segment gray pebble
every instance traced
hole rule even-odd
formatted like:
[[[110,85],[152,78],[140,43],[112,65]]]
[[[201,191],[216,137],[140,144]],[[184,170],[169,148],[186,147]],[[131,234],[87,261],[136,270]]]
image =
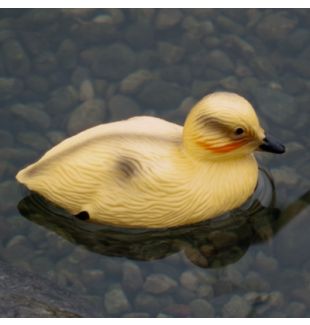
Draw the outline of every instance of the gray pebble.
[[[268,298],[270,306],[272,306],[272,308],[279,308],[279,309],[284,306],[285,302],[284,297],[282,293],[278,291],[274,291],[269,294]]]
[[[49,83],[48,79],[39,75],[33,74],[32,74],[28,76],[27,77],[25,81],[26,87],[33,91],[36,94],[40,94],[38,95],[44,94],[44,95],[48,92],[49,88]]]
[[[15,97],[16,96],[23,90],[23,82],[17,79],[13,78],[6,78],[0,77],[0,100],[8,100]]]
[[[224,78],[219,81],[219,85],[221,85],[225,90],[234,92],[238,92],[238,89],[240,89],[240,87],[238,79],[234,76],[229,76]]]
[[[75,134],[81,131],[91,127],[99,124],[103,122],[105,115],[105,101],[98,99],[92,99],[85,102],[72,111],[67,124],[67,130],[70,135]]]
[[[50,131],[46,133],[46,135],[50,142],[54,145],[59,143],[65,139],[66,138],[66,134],[64,132],[55,130],[54,131]]]
[[[54,91],[49,99],[47,103],[47,110],[49,114],[63,113],[68,111],[77,104],[78,100],[78,94],[74,87],[70,86],[65,86],[67,87],[62,87]]]
[[[135,69],[136,63],[136,56],[134,52],[127,46],[121,43],[117,43],[99,50],[98,50],[93,60],[91,68],[95,76],[112,80],[118,80],[123,78]]]
[[[244,280],[244,284],[247,289],[256,291],[261,292],[269,290],[270,286],[262,277],[261,275],[256,272],[252,271],[245,276]]]
[[[179,9],[160,9],[158,13],[155,21],[155,25],[157,29],[162,30],[168,29],[176,26],[181,20],[183,16],[181,10]]]
[[[41,104],[35,105],[37,104],[27,106],[22,104],[16,104],[12,106],[11,105],[10,110],[15,116],[20,118],[32,125],[36,127],[41,128],[45,130],[49,128],[51,121],[51,120],[48,114],[43,111],[43,108]]]
[[[173,279],[166,275],[164,274],[158,273],[156,274],[152,274],[147,277],[143,287],[143,289],[147,292],[155,294],[161,294],[172,290],[176,288],[177,287],[177,283]]]
[[[109,85],[107,81],[102,79],[95,79],[94,82],[94,91],[99,98],[106,97]]]
[[[189,290],[194,291],[198,289],[199,283],[198,279],[196,275],[193,271],[186,271],[182,273],[180,277],[180,282],[183,287]]]
[[[155,77],[153,73],[147,70],[142,69],[134,72],[125,77],[121,82],[120,87],[121,92],[125,94],[133,94],[137,92],[143,85],[146,81],[154,79]]]
[[[295,117],[297,109],[297,105],[294,97],[280,91],[275,90],[268,88],[263,88],[259,87],[254,90],[255,91],[254,95],[258,104],[257,105],[257,109],[262,109],[262,113],[269,119],[275,123],[282,125],[285,125],[291,121]]]
[[[126,29],[124,37],[131,47],[139,50],[153,47],[155,43],[155,38],[153,24],[143,21],[136,21],[129,25]],[[138,60],[139,66],[142,67],[141,62],[142,61]],[[156,51],[152,54],[155,55]]]
[[[7,40],[2,46],[2,51],[4,58],[5,63],[7,68],[10,73],[11,74],[15,76],[24,76],[28,74],[30,69],[30,61],[28,57],[21,44],[16,40]]]
[[[56,70],[58,65],[57,59],[55,54],[54,53],[49,51],[39,53],[37,56],[36,55],[33,61],[34,68],[38,73],[46,75]]]
[[[90,70],[83,66],[77,66],[73,71],[71,77],[71,82],[73,86],[77,89],[79,89],[81,84],[84,80],[89,80],[90,76]]]
[[[286,17],[285,13],[281,12],[277,12],[264,16],[263,18],[257,25],[256,30],[257,34],[263,39],[269,41],[275,41],[285,39],[290,31],[296,27],[297,21],[293,19]]]
[[[114,24],[112,16],[111,16],[108,14],[101,14],[96,16],[92,19],[92,23],[93,22],[97,24],[103,24],[112,25]]]
[[[190,309],[193,316],[194,317],[200,317],[198,318],[207,317],[214,317],[215,312],[214,309],[210,303],[203,299],[196,299],[190,302]]]
[[[257,268],[265,272],[269,273],[277,271],[278,267],[278,263],[275,259],[275,258],[267,256],[262,252],[259,252],[256,257],[256,264]]]
[[[182,63],[177,65],[172,64],[168,64],[164,66],[159,70],[160,74],[160,78],[166,80],[164,81],[173,82],[180,85],[186,85],[191,82],[191,73],[190,66],[186,65]]]
[[[50,142],[41,134],[37,132],[33,131],[25,131],[17,134],[17,139],[20,143],[24,144],[37,151],[42,151],[46,150],[51,147]]]
[[[253,46],[248,42],[242,38],[235,34],[230,34],[224,37],[225,43],[226,46],[230,49],[232,49],[236,51],[242,55],[247,58],[251,57],[255,54],[255,50]]]
[[[251,306],[243,297],[236,295],[235,295],[223,306],[222,313],[223,317],[225,317],[230,318],[235,317],[239,318],[248,317],[251,311]]]
[[[305,317],[305,314],[307,310],[307,308],[305,305],[305,304],[298,302],[291,302],[286,308],[286,317],[291,317],[298,318]]]
[[[176,64],[181,61],[185,52],[183,48],[167,42],[159,42],[158,45],[158,49],[159,55],[163,62],[167,64]]]
[[[211,285],[203,284],[197,288],[197,296],[200,298],[210,299],[213,298],[214,294],[214,291]]]
[[[239,24],[237,19],[234,19],[234,20],[225,15],[217,15],[216,18],[217,27],[229,33],[238,35],[242,34],[244,30],[244,26],[243,26],[240,24]]]
[[[0,156],[5,157],[9,161],[16,163],[20,166],[22,164],[29,163],[29,161],[33,161],[34,159],[38,158],[36,151],[32,149],[22,147],[19,147],[15,148],[0,148]]]
[[[102,283],[104,282],[105,278],[105,274],[103,270],[97,269],[83,269],[81,276],[83,283],[86,287],[91,289],[97,292],[99,291]]]
[[[219,71],[226,72],[233,71],[234,67],[234,64],[230,58],[227,54],[220,50],[213,50],[208,54],[206,59],[209,66],[212,68],[218,69]]]
[[[123,23],[125,17],[123,9],[117,8],[107,8],[106,7],[105,11],[111,18],[114,25],[115,23],[115,25]]]
[[[132,99],[126,96],[120,95],[116,95],[111,98],[108,103],[109,112],[110,116],[110,120],[113,121],[125,119],[135,116],[140,115],[140,109],[137,103]]]
[[[79,97],[82,102],[85,101],[90,100],[94,98],[95,94],[94,88],[92,82],[88,79],[84,80],[83,80],[80,86],[80,90]]]
[[[122,313],[128,312],[131,308],[128,300],[123,290],[119,287],[110,290],[105,294],[104,301],[104,305],[106,310],[108,314],[112,315],[116,315]]]
[[[209,90],[214,88],[218,83],[217,81],[198,80],[194,80],[192,84],[191,95],[195,98],[199,99],[205,96],[209,93]]]
[[[123,270],[122,279],[123,287],[130,291],[136,291],[140,289],[143,285],[143,276],[141,270],[137,264],[133,262],[129,261],[126,261],[123,265]]]
[[[6,261],[12,262],[29,258],[29,257],[33,256],[33,252],[34,248],[31,243],[25,236],[21,235],[15,235],[7,244],[4,253],[4,257]]]
[[[140,311],[141,310],[142,311],[155,313],[155,312],[159,311],[160,307],[160,305],[157,297],[154,296],[150,294],[145,293],[141,292],[143,293],[138,293],[134,301],[135,309]]]
[[[13,138],[12,134],[4,130],[1,130],[0,128],[0,147],[10,147],[12,146],[14,142],[14,138]]]
[[[229,266],[225,269],[224,274],[224,278],[226,279],[235,286],[241,287],[243,285],[244,279],[242,274],[236,267],[232,266]]]
[[[163,111],[167,110],[176,109],[184,98],[184,92],[181,87],[175,85],[175,84],[159,80],[150,81],[146,83],[139,95],[139,98],[142,104],[149,108],[157,109]]]
[[[57,52],[57,58],[61,66],[66,69],[73,69],[76,65],[78,56],[77,47],[75,43],[72,39],[64,39],[61,43]]]

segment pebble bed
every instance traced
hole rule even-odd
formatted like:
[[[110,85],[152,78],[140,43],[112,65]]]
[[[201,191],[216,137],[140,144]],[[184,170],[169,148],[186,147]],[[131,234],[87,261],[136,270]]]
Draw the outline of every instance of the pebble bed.
[[[97,312],[103,317],[310,317],[310,241],[307,229],[310,225],[308,197],[302,196],[310,188],[309,118],[310,78],[310,9],[272,9],[125,9],[2,9],[0,15],[0,260],[41,275],[63,288],[70,290],[98,308]],[[248,98],[254,105],[265,128],[287,145],[287,154],[279,156],[258,153],[259,161],[270,169],[276,183],[277,205],[281,218],[280,230],[274,237],[272,228],[261,222],[260,229],[261,240],[247,248],[239,258],[233,258],[238,245],[224,256],[226,266],[220,261],[210,262],[210,255],[235,241],[235,233],[215,233],[208,244],[197,247],[193,244],[159,259],[136,260],[120,256],[114,257],[98,254],[71,243],[54,232],[24,219],[15,208],[26,192],[14,181],[17,170],[35,160],[44,152],[63,139],[89,127],[105,122],[123,119],[137,115],[155,115],[177,123],[182,123],[192,105],[203,96],[215,90],[224,90],[236,92]]]

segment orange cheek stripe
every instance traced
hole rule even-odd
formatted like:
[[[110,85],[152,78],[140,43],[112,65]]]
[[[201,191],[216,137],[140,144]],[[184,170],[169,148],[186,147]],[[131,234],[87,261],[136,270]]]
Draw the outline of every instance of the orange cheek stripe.
[[[196,143],[200,146],[207,150],[211,151],[215,153],[227,153],[233,150],[237,149],[246,143],[247,143],[247,140],[243,139],[244,140],[235,141],[228,144],[227,145],[219,146],[216,147],[209,144],[201,141],[197,141]]]

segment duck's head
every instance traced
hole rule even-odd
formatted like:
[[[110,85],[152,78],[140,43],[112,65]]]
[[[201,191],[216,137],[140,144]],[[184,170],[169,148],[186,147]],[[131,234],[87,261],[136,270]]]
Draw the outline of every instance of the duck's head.
[[[256,150],[261,150],[276,153],[284,153],[285,147],[278,142],[267,137],[263,129],[251,104],[244,98],[234,93],[224,92],[216,92],[205,97],[194,106],[187,118],[185,122],[183,134],[183,140],[185,149],[194,157],[205,160],[217,160],[241,157],[250,154]]]

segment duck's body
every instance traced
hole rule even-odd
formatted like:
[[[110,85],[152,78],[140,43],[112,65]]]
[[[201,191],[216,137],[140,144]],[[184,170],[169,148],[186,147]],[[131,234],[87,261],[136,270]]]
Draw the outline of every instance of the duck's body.
[[[39,193],[51,201],[64,208],[74,215],[84,212],[88,214],[90,221],[128,227],[173,227],[197,222],[211,218],[242,205],[254,191],[258,175],[258,166],[251,150],[245,154],[231,154],[231,152],[245,146],[240,140],[236,142],[210,145],[211,141],[201,143],[199,138],[195,133],[195,143],[198,147],[191,146],[193,132],[186,131],[189,127],[185,125],[185,132],[181,126],[153,117],[136,117],[129,120],[100,125],[80,133],[62,142],[50,150],[37,162],[18,172],[17,179],[31,190]],[[206,151],[211,157],[201,156]],[[197,120],[197,113],[191,116]],[[201,128],[201,121],[195,126]]]

